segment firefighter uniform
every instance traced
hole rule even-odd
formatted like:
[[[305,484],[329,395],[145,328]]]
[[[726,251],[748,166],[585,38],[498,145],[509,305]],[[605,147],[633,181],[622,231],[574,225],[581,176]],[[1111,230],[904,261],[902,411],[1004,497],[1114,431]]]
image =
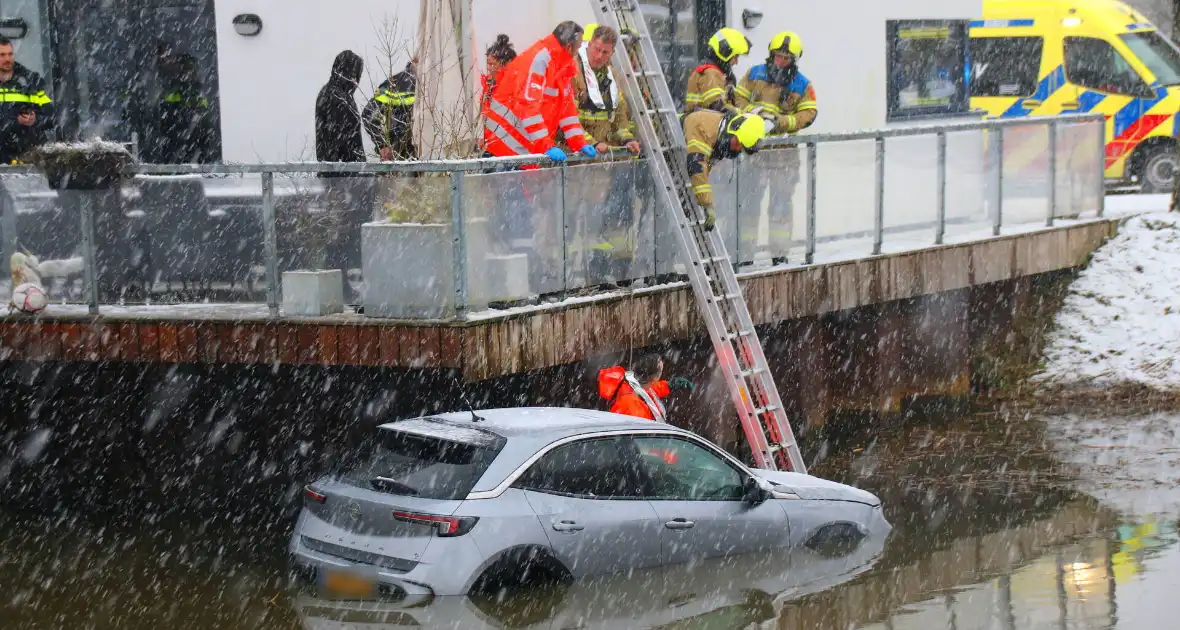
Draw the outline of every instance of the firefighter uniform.
[[[412,133],[412,113],[416,98],[416,78],[411,64],[407,64],[406,69],[383,82],[363,109],[362,118],[377,150],[387,147],[392,148],[393,160],[413,160],[416,156]]]
[[[744,35],[732,28],[723,28],[710,38],[705,62],[696,68],[689,76],[686,89],[685,114],[701,109],[708,109],[718,111],[740,111],[734,103],[734,92],[736,81],[732,71],[732,66],[741,55],[748,54],[750,47],[750,42]]]
[[[769,55],[765,63],[751,67],[735,90],[735,103],[746,112],[756,112],[774,124],[771,134],[794,135],[814,122],[817,115],[816,95],[812,83],[797,69],[797,62],[803,53],[801,38],[794,32],[785,31],[774,35],[768,47]],[[764,154],[756,168],[761,171],[750,180],[756,207],[760,207],[766,188],[772,188],[769,202],[770,228],[770,245],[774,262],[785,262],[792,235],[793,197],[800,178],[800,148],[792,147]],[[789,56],[790,65],[780,68],[774,64],[775,54]],[[741,239],[752,247],[757,239],[757,234],[742,234]],[[744,224],[757,224],[746,220]]]
[[[706,213],[706,229],[711,229],[716,219],[713,209],[714,202],[709,177],[710,170],[716,161],[735,158],[740,153],[731,147],[731,138],[737,138],[741,147],[749,153],[756,151],[761,140],[766,135],[766,124],[760,117],[750,114],[721,113],[709,110],[701,110],[684,116],[684,130],[687,147],[687,164],[692,189],[699,204]]]

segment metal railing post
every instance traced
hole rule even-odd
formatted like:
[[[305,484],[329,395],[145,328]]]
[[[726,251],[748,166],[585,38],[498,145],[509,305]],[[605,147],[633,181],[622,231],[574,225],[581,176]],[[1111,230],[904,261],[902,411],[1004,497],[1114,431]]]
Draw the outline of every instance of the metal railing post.
[[[875,183],[874,206],[874,230],[872,255],[877,255],[881,253],[883,240],[884,218],[885,165],[885,138],[878,136],[875,140]]]
[[[742,239],[741,235],[742,219],[742,167],[745,160],[745,156],[740,156],[735,160],[734,167],[735,171],[734,175],[735,185],[735,210],[734,225],[735,239],[731,261],[736,270],[742,261],[741,250]]]
[[[817,175],[817,143],[813,141],[806,144],[808,167],[807,181],[806,226],[805,264],[813,264],[816,245],[816,219],[817,193],[816,189]]]
[[[946,224],[946,200],[947,178],[947,137],[945,131],[939,131],[937,137],[937,186],[936,203],[937,221],[935,237],[935,244],[941,245],[944,241]]]
[[[1048,211],[1046,219],[1046,227],[1053,227],[1054,221],[1057,210],[1058,197],[1057,190],[1057,143],[1058,126],[1056,120],[1050,120],[1048,127],[1048,172],[1049,183],[1048,200]]]
[[[453,277],[455,308],[455,319],[461,321],[467,319],[468,309],[468,275],[466,267],[467,261],[467,240],[464,199],[464,181],[465,173],[460,170],[450,172],[451,218],[452,224],[453,266]]]
[[[18,243],[16,205],[15,200],[5,187],[0,186],[0,231],[3,235],[3,260],[10,261],[12,256],[17,250]]]
[[[264,251],[267,282],[267,303],[269,317],[273,319],[279,317],[279,290],[276,213],[275,212],[273,172],[263,172],[261,176],[262,190],[262,208],[264,235]]]
[[[1106,132],[1105,121],[1095,123],[1098,129],[1098,154],[1097,193],[1097,211],[1096,216],[1101,218],[1104,213],[1106,191],[1105,190],[1106,148]]]
[[[567,295],[570,283],[569,278],[569,264],[568,259],[569,245],[568,238],[569,232],[567,207],[568,203],[567,185],[568,181],[568,167],[566,162],[562,162],[560,168],[559,184],[560,192],[560,214],[562,235],[560,240],[562,252],[561,258],[562,296],[563,300]],[[582,248],[586,246],[585,239],[583,239]],[[534,235],[534,244],[537,239]]]
[[[1003,204],[1004,164],[1004,126],[998,126],[994,128],[996,135],[995,149],[996,185],[996,206],[993,218],[993,236],[999,236],[1001,232]]]
[[[78,195],[79,202],[82,252],[84,268],[84,287],[89,315],[99,315],[99,292],[97,284],[97,265],[95,245],[95,230],[93,216],[93,204],[92,193],[83,192]]]

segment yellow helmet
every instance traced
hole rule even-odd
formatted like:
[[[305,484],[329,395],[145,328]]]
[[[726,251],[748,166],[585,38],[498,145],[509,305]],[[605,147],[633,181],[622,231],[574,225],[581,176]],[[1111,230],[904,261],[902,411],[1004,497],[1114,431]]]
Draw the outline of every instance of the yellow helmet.
[[[784,31],[776,34],[771,40],[768,47],[769,51],[772,55],[777,52],[786,52],[797,58],[801,57],[803,53],[803,47],[801,39],[797,33],[789,31]]]
[[[708,45],[721,61],[726,62],[733,60],[736,56],[748,54],[751,46],[750,41],[740,32],[735,29],[726,27],[721,29],[710,38]]]
[[[599,25],[596,23],[591,23],[586,25],[583,36],[583,41],[588,42],[592,40],[595,31]]]
[[[766,124],[761,116],[750,114],[742,114],[731,119],[727,126],[727,131],[739,140],[740,144],[748,151],[756,150],[760,142],[767,134]]]

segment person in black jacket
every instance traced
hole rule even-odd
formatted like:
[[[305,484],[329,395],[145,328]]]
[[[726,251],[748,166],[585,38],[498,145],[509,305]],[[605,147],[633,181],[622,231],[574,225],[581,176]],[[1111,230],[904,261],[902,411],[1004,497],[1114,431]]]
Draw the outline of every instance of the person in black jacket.
[[[322,162],[365,162],[362,135],[361,120],[354,96],[362,75],[363,60],[351,50],[345,50],[338,54],[333,63],[331,76],[317,96],[315,116],[316,160]]]
[[[55,118],[54,105],[45,90],[45,82],[39,74],[15,62],[13,44],[9,39],[0,37],[0,163],[9,165],[32,149],[48,141],[54,126]]]
[[[337,54],[333,64],[331,78],[318,94],[315,111],[316,159],[322,162],[366,162],[363,144],[361,119],[354,97],[363,71],[363,60],[349,49]],[[325,268],[347,271],[360,268],[360,225],[372,219],[374,196],[372,177],[322,173],[328,206],[335,217],[335,236],[325,249]]]
[[[416,57],[408,63],[404,71],[396,74],[382,83],[364,109],[362,117],[381,159],[386,161],[415,159],[416,153],[412,136],[412,112],[416,97]]]

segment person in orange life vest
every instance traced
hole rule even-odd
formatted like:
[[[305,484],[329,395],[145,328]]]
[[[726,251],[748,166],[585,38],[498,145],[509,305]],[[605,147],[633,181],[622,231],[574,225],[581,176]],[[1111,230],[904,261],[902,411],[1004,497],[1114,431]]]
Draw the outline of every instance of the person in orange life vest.
[[[681,377],[673,378],[671,382],[663,380],[664,362],[660,356],[652,354],[643,356],[633,364],[631,370],[627,370],[621,365],[600,370],[598,378],[598,387],[600,396],[610,401],[610,412],[633,416],[659,422],[667,422],[667,413],[662,399],[670,395],[672,389],[683,389],[694,390],[695,386],[687,379]]]
[[[566,161],[567,155],[555,144],[555,136],[560,130],[570,148],[589,157],[597,157],[596,149],[587,142],[579,121],[572,81],[577,70],[574,57],[581,45],[583,28],[575,22],[565,21],[558,25],[552,33],[539,41],[504,67],[484,109],[484,134],[485,152],[500,157],[544,154],[555,162]]]
[[[498,81],[499,76],[505,65],[515,59],[517,54],[507,34],[500,34],[492,45],[487,48],[485,52],[487,60],[487,73],[481,76],[482,91],[481,96],[481,112],[486,110],[493,90]],[[483,142],[482,137],[480,141],[482,149]]]

